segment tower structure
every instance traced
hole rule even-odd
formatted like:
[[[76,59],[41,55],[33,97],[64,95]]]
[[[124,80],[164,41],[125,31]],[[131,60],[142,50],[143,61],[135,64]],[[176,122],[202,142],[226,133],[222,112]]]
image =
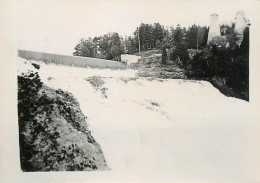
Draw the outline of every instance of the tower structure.
[[[243,34],[245,27],[246,29],[247,24],[247,20],[245,19],[245,15],[244,11],[237,11],[236,13],[235,22],[235,26],[234,30],[236,34],[236,36],[238,40],[237,39],[237,44],[240,46],[243,39]]]
[[[218,20],[218,14],[214,13],[215,14],[211,14],[210,25],[209,29],[208,38],[207,44],[210,44],[208,43],[212,42],[213,39],[218,37],[221,36],[220,32],[220,28]]]

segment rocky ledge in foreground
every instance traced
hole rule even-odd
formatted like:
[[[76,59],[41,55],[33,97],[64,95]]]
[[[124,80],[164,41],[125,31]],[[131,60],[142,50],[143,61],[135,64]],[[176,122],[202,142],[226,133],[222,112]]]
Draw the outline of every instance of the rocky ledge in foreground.
[[[95,141],[87,127],[84,116],[76,99],[70,93],[59,90],[52,89],[44,85],[41,81],[37,73],[29,72],[29,73],[18,76],[18,110],[19,130],[20,152],[21,169],[26,172],[35,171],[56,171],[95,170],[109,170],[99,144]]]

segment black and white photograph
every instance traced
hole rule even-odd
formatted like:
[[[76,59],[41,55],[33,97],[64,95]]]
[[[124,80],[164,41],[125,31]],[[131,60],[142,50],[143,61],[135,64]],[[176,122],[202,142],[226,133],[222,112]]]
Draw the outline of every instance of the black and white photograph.
[[[195,0],[175,1],[171,0],[159,1],[80,0],[73,1],[49,0],[14,0],[11,7],[12,13],[13,67],[15,103],[13,119],[13,143],[15,160],[17,182],[187,182],[257,182],[257,170],[259,159],[255,138],[259,120],[257,110],[252,106],[257,104],[255,82],[258,77],[254,77],[257,70],[253,61],[257,52],[254,46],[258,43],[254,36],[258,31],[255,19],[256,7],[259,7],[259,1],[211,1]],[[5,153],[1,154],[1,159],[5,159]],[[2,140],[7,147],[8,141]],[[2,164],[1,171],[6,167]]]

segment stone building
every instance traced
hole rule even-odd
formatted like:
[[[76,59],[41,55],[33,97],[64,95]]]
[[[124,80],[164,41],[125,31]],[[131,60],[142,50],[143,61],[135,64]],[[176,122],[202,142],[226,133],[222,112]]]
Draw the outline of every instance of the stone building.
[[[228,46],[229,44],[227,41],[227,35],[222,35],[221,37],[221,31],[225,34],[226,29],[220,30],[220,26],[218,22],[218,15],[214,13],[214,14],[211,15],[210,25],[209,29],[208,38],[207,44],[213,43],[215,44]],[[248,20],[245,19],[245,15],[244,11],[237,11],[235,20],[235,24],[234,31],[236,35],[237,39],[238,37],[237,44],[240,46],[243,39],[243,33],[245,29],[249,24]]]
[[[227,28],[223,27],[221,30],[218,19],[218,14],[214,13],[210,15],[210,24],[209,28],[207,44],[211,44],[212,43],[219,46],[229,47],[230,45],[228,37],[229,37],[230,32],[226,34]],[[244,11],[237,11],[236,14],[234,31],[237,39],[236,43],[240,46],[242,42],[243,38],[243,34],[246,27],[250,25],[249,21],[245,18],[245,14]],[[192,61],[193,58],[196,54],[201,52],[201,50],[189,49],[187,51],[189,55],[189,57]],[[222,36],[221,34],[222,32]]]
[[[238,45],[240,46],[243,39],[243,33],[245,29],[248,24],[248,20],[246,20],[245,16],[244,11],[237,11],[235,21],[235,26],[234,30],[238,39],[237,42]]]
[[[221,36],[220,32],[220,28],[218,20],[218,14],[215,13],[211,15],[210,24],[208,36],[208,39],[207,44],[211,43],[212,42],[214,38],[219,37]]]

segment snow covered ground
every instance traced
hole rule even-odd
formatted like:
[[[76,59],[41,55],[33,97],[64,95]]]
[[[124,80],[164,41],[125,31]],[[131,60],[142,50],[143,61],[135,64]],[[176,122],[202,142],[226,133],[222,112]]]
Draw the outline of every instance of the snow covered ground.
[[[249,126],[249,103],[242,100],[227,97],[223,95],[209,83],[204,81],[194,81],[170,79],[166,80],[151,80],[147,78],[135,78],[136,70],[105,70],[49,65],[41,63],[39,74],[45,84],[53,88],[59,88],[71,92],[77,99],[84,114],[88,117],[87,122],[94,137],[101,146],[111,171],[107,173],[120,180],[125,180],[124,177],[131,177],[138,180],[146,181],[150,180],[155,182],[159,181],[184,180],[248,180],[251,170],[248,153]],[[92,76],[99,76],[106,82],[102,87],[107,88],[106,98],[99,89],[95,89],[86,79]],[[30,64],[24,64],[25,60],[19,58],[18,65],[19,72],[32,67]]]

